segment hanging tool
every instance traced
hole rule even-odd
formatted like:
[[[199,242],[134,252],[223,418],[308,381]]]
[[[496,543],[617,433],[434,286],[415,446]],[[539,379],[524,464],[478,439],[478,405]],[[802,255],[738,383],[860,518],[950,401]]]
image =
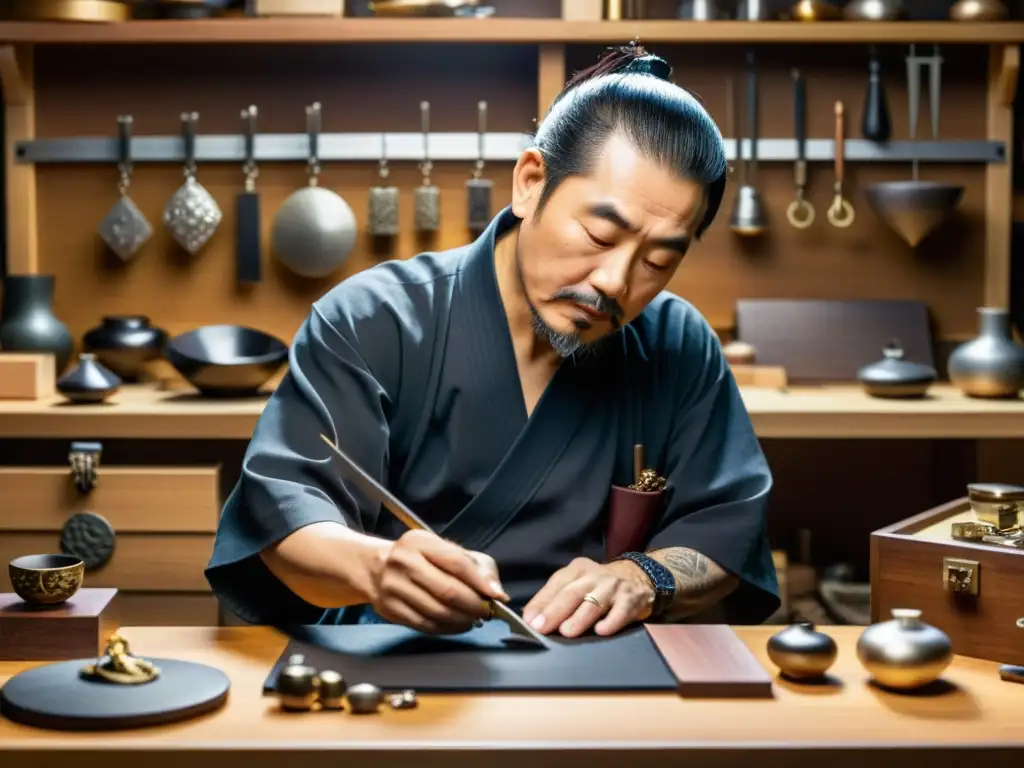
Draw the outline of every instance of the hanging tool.
[[[834,199],[827,212],[828,221],[834,226],[840,228],[849,227],[854,222],[855,216],[854,210],[850,202],[843,197],[842,190],[844,178],[845,126],[844,105],[842,101],[835,101],[835,147],[834,152],[835,166]]]
[[[869,78],[865,101],[861,130],[863,137],[874,142],[884,142],[889,140],[891,136],[891,121],[885,88],[881,76],[881,65],[877,52],[876,46],[872,45],[869,50]]]
[[[799,70],[793,69],[791,74],[794,84],[795,125],[794,131],[797,147],[797,157],[794,167],[796,193],[795,198],[786,209],[787,218],[792,226],[799,229],[810,227],[815,219],[815,209],[805,198],[805,190],[807,183],[806,140],[806,94],[805,83]]]
[[[756,177],[758,130],[757,123],[758,101],[758,83],[753,51],[748,51],[747,56],[748,67],[747,82],[747,124],[750,128],[751,157],[748,165],[743,159],[743,138],[737,138],[737,155],[740,159],[741,185],[737,193],[730,225],[733,232],[742,236],[759,236],[767,229],[762,202],[755,185]]]
[[[236,201],[236,280],[239,285],[258,283],[261,278],[261,232],[259,195],[256,191],[255,184],[258,177],[258,170],[255,159],[255,145],[257,106],[251,106],[240,113],[245,126],[245,160],[242,171],[245,177],[244,191],[238,194]]]
[[[482,177],[485,161],[485,148],[487,105],[487,101],[478,101],[478,155],[471,177],[466,183],[468,218],[468,227],[473,234],[478,234],[487,228],[492,219],[491,204],[493,181]]]

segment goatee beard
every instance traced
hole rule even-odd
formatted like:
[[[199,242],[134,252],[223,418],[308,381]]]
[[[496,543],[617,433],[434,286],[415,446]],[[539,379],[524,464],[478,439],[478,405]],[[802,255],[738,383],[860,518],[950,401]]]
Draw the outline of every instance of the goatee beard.
[[[530,303],[530,309],[533,329],[538,338],[548,343],[560,357],[565,358],[573,357],[590,350],[592,346],[583,342],[578,333],[565,333],[559,332],[549,326],[540,315],[534,306]]]

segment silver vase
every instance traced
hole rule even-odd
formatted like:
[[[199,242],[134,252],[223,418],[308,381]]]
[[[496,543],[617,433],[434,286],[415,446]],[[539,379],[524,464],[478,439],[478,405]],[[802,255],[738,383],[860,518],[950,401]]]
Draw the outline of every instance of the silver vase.
[[[977,338],[959,345],[951,354],[947,366],[950,380],[955,386],[970,397],[998,398],[1015,397],[1024,386],[1024,347],[1016,343],[1012,335],[1009,311],[1004,309],[984,307],[977,309],[980,323],[980,332]]]

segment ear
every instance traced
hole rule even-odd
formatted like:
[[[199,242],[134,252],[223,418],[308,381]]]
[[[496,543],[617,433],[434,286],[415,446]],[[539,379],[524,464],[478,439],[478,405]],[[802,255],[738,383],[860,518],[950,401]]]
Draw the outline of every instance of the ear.
[[[531,148],[524,151],[519,158],[513,171],[512,188],[512,210],[515,216],[522,220],[529,219],[533,214],[540,197],[546,175],[543,157],[536,148]]]

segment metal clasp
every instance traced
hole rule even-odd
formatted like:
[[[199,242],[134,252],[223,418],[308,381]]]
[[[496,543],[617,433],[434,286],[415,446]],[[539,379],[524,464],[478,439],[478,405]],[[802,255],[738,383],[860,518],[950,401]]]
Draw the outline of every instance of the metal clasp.
[[[977,561],[948,557],[943,559],[943,580],[946,590],[956,594],[977,596],[979,592],[979,583],[980,563]]]
[[[98,471],[102,449],[102,444],[98,442],[72,442],[68,458],[74,484],[81,493],[88,493],[94,489],[98,481]]]

